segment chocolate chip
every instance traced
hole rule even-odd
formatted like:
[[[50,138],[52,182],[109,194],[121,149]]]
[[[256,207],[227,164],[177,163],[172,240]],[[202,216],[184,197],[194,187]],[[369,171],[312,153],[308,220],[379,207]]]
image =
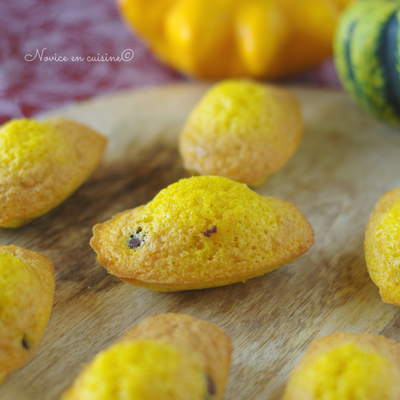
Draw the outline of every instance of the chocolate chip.
[[[208,228],[203,234],[205,235],[203,236],[210,237],[212,233],[216,233],[217,232],[217,228],[215,224],[212,229],[209,230]]]
[[[142,229],[143,228],[139,227],[136,229],[136,233],[132,234],[130,237],[130,239],[127,244],[130,248],[135,249],[141,246],[143,243],[146,235],[144,234],[140,234],[141,231],[142,233]]]
[[[28,341],[25,335],[24,336],[22,340],[22,347],[26,349],[26,350],[30,350],[30,346],[31,344],[29,340]]]
[[[136,237],[131,236],[131,238],[128,242],[128,246],[133,249],[136,248],[140,247],[142,243],[140,239]]]
[[[206,375],[207,381],[207,388],[209,396],[214,396],[216,393],[216,389],[214,381],[212,379],[209,374]]]

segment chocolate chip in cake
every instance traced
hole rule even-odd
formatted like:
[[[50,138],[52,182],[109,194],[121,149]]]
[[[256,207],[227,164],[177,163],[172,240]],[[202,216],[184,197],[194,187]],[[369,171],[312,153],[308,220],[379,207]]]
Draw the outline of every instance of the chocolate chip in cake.
[[[142,229],[140,226],[138,229],[137,227],[136,233],[131,235],[130,238],[130,240],[128,242],[128,246],[133,249],[135,249],[139,247],[143,244],[145,236],[146,235],[142,235],[139,233],[143,230]]]
[[[27,350],[30,350],[31,345],[30,341],[26,338],[26,334],[24,334],[22,341],[22,347]]]
[[[205,235],[203,236],[210,237],[212,233],[216,233],[217,232],[217,228],[215,224],[212,228],[213,229],[207,229],[203,234]]]
[[[140,247],[142,243],[140,239],[136,237],[131,236],[131,238],[128,242],[128,246],[133,249],[136,248]]]
[[[214,396],[216,393],[216,389],[214,381],[212,379],[209,374],[206,375],[207,379],[207,387],[208,395],[210,396]]]

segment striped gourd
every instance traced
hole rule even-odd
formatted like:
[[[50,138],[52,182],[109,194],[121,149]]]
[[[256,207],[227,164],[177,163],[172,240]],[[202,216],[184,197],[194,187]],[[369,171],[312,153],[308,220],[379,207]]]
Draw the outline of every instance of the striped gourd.
[[[400,58],[399,54],[400,38],[400,0],[365,0],[353,4],[344,12],[341,18],[335,40],[335,62],[339,77],[344,87],[361,106],[372,113],[377,117],[393,124],[400,125]]]

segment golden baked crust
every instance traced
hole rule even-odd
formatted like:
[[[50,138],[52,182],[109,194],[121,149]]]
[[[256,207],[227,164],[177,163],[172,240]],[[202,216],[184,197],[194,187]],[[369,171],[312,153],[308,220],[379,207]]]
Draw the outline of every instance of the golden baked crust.
[[[199,378],[202,388],[200,395],[193,393],[178,393],[179,399],[208,400],[219,400],[223,398],[230,367],[232,348],[231,341],[224,331],[212,324],[186,315],[169,313],[147,317],[135,327],[126,332],[120,340],[103,353],[103,355],[113,349],[127,351],[132,349],[121,347],[125,344],[136,344],[145,348],[152,344],[172,346],[182,357],[180,362],[188,362],[187,368],[191,368],[191,361],[198,365],[199,375],[193,374],[194,379]],[[99,399],[108,400],[107,393],[113,393],[107,390],[99,389],[99,385],[93,385],[95,372],[100,373],[102,382],[109,379],[108,372],[99,367],[98,355],[93,363],[85,368],[69,390],[64,394],[63,400],[94,400]],[[154,391],[161,387],[153,383],[153,387],[148,388],[137,397],[131,397],[140,400],[156,398]],[[159,378],[164,379],[166,384],[175,377],[164,374]],[[140,376],[145,379],[149,373],[153,375],[155,371],[150,368]],[[167,398],[171,400],[175,400],[175,396],[172,395],[160,398]],[[123,371],[127,374],[135,368],[131,367]],[[118,377],[113,376],[112,380],[122,382]],[[112,400],[119,400],[120,396],[112,396]],[[138,392],[131,388],[130,394]],[[162,363],[159,357],[155,362]],[[162,386],[159,394],[161,396],[163,391]],[[133,357],[126,362],[132,362]],[[118,383],[126,388],[124,383]],[[137,362],[136,368],[140,368]],[[113,359],[107,360],[112,363]],[[131,379],[129,376],[124,379]],[[97,392],[101,390],[101,395]],[[103,364],[106,369],[106,363]],[[96,362],[97,366],[93,367]]]
[[[368,271],[372,279],[379,288],[381,297],[384,302],[394,304],[400,306],[400,276],[399,272],[400,264],[400,188],[387,192],[378,202],[370,217],[365,235],[365,254]]]
[[[161,291],[173,291],[197,289],[225,285],[261,275],[288,263],[308,251],[315,241],[313,231],[307,220],[295,205],[275,198],[259,196],[245,185],[220,177],[203,176],[180,180],[162,191],[148,204],[116,215],[112,219],[93,228],[94,235],[90,243],[97,254],[97,260],[111,273],[131,284]]]
[[[86,126],[70,121],[62,119],[49,119],[42,123],[31,120],[17,120],[3,126],[0,130],[0,137],[10,148],[3,147],[0,151],[0,227],[17,227],[25,224],[49,211],[61,203],[77,189],[93,172],[99,163],[106,147],[107,139]],[[30,148],[26,143],[18,143],[18,133],[23,131],[25,136],[22,140],[31,139],[32,144]],[[36,138],[29,136],[29,128],[34,132],[39,131]],[[46,135],[51,138],[46,140]]]
[[[40,339],[46,327],[51,312],[55,286],[53,265],[50,259],[42,254],[13,245],[8,246],[0,246],[0,300],[1,304],[0,311],[0,383],[9,372],[17,368],[27,360],[31,352]]]
[[[259,185],[270,175],[282,168],[292,156],[301,139],[303,125],[299,104],[296,98],[284,89],[245,80],[228,80],[217,84],[208,92],[192,112],[182,132],[179,140],[180,152],[183,159],[185,168],[192,173],[202,175],[218,175],[253,186]]]
[[[320,339],[313,341],[300,362],[292,372],[282,400],[305,400],[330,399],[351,400],[355,399],[372,400],[398,400],[400,396],[400,345],[393,341],[382,336],[363,333],[359,334],[344,332],[324,337]]]

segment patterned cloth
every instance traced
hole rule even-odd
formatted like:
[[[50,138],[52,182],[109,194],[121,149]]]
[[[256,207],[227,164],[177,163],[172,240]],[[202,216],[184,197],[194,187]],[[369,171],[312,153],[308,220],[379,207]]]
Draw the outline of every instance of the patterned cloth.
[[[138,38],[134,36],[122,22],[113,0],[1,0],[0,5],[0,124],[12,118],[28,117],[42,111],[46,111],[84,99],[117,91],[122,89],[142,87],[185,79],[157,61]],[[324,65],[289,81],[321,86],[340,87],[332,61],[328,60]],[[118,57],[126,59],[118,61],[98,61],[94,59]],[[134,57],[130,58],[133,50]]]

